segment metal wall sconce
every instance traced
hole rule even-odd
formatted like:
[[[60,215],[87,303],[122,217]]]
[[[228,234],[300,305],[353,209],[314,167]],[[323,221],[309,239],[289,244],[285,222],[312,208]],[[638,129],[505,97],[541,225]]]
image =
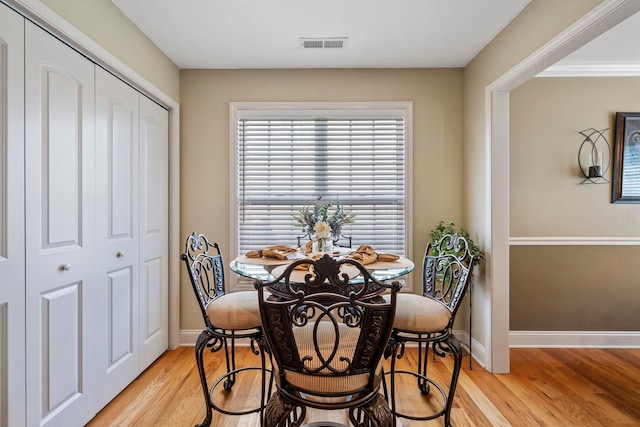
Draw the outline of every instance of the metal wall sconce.
[[[599,184],[609,183],[605,176],[609,168],[610,162],[610,146],[604,134],[609,128],[598,130],[590,128],[579,132],[584,138],[579,150],[578,159],[580,169],[584,177],[582,184],[586,183]]]

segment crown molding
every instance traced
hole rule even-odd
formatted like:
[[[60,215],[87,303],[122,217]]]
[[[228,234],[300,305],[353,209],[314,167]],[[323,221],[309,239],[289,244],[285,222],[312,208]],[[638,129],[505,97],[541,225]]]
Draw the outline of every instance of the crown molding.
[[[640,63],[621,63],[617,64],[561,64],[552,66],[537,75],[536,77],[635,77],[640,76]]]

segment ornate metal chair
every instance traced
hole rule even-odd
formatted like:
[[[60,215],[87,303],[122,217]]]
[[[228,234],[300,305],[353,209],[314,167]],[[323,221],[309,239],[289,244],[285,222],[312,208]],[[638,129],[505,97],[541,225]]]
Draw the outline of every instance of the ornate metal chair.
[[[426,247],[423,268],[423,295],[407,294],[398,295],[398,305],[403,308],[396,315],[392,334],[386,356],[391,356],[390,374],[390,400],[392,412],[397,416],[414,420],[429,420],[444,416],[445,427],[451,426],[450,415],[462,361],[462,352],[460,343],[453,333],[452,329],[456,313],[469,284],[473,269],[479,258],[471,253],[467,240],[456,233],[443,235],[440,240]],[[432,385],[440,392],[443,402],[442,407],[429,415],[419,416],[399,413],[396,408],[397,399],[395,385],[398,376],[405,374],[411,375],[417,378],[417,387],[423,395],[430,395]],[[435,354],[441,357],[452,353],[454,360],[454,367],[448,393],[436,382],[427,376],[429,345]],[[396,360],[403,357],[406,342],[418,343],[418,365],[416,371],[396,370]]]
[[[266,358],[263,349],[263,338],[257,296],[254,291],[225,293],[224,266],[218,243],[211,243],[204,235],[193,232],[186,240],[185,252],[180,256],[186,265],[189,277],[204,319],[205,329],[200,333],[195,346],[195,354],[206,406],[206,417],[197,427],[208,427],[211,423],[213,410],[230,415],[243,415],[256,412],[262,413],[268,392],[267,387],[266,376],[269,371],[265,365]],[[260,370],[262,387],[259,407],[234,411],[228,410],[215,404],[212,397],[215,389],[221,383],[226,391],[231,392],[239,373],[248,370]],[[203,359],[205,348],[213,353],[224,351],[227,373],[218,379],[209,387]],[[235,357],[235,339],[248,339],[253,353],[261,357],[261,366],[251,366],[236,368]]]
[[[267,403],[265,410],[265,425],[271,427],[298,427],[304,422],[307,407],[330,410],[348,408],[350,422],[357,427],[388,427],[393,423],[390,409],[386,400],[379,391],[383,378],[382,356],[392,330],[392,321],[396,306],[396,295],[401,286],[397,281],[387,285],[374,279],[361,264],[349,259],[336,260],[326,254],[318,260],[304,259],[296,260],[277,278],[270,282],[258,281],[254,284],[259,293],[259,303],[265,338],[272,360],[276,390]],[[297,283],[292,280],[295,271],[299,277],[301,270],[304,283]],[[382,292],[390,290],[389,301],[379,296]]]

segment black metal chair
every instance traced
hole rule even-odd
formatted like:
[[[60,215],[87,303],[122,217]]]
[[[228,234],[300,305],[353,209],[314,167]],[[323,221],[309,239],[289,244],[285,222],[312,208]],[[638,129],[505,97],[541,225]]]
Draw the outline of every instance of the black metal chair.
[[[206,406],[206,417],[197,427],[207,427],[211,425],[213,410],[229,415],[243,415],[260,411],[260,419],[268,393],[266,375],[270,373],[265,364],[266,358],[263,349],[263,337],[256,291],[225,293],[224,265],[218,244],[212,243],[202,234],[192,233],[186,240],[185,252],[180,256],[186,265],[189,277],[204,319],[205,329],[200,333],[195,346],[195,354]],[[260,370],[262,386],[260,404],[256,407],[240,410],[228,410],[215,404],[213,400],[213,392],[221,382],[225,391],[231,392],[239,373],[248,370]],[[226,366],[226,374],[217,379],[210,388],[204,366],[204,351],[208,348],[213,353],[224,350]],[[236,339],[249,339],[252,353],[261,357],[261,366],[248,366],[236,369],[235,356],[235,343]]]
[[[444,426],[451,427],[451,410],[462,362],[462,351],[460,343],[453,333],[452,329],[456,313],[469,285],[473,269],[478,260],[477,256],[473,255],[466,239],[456,233],[442,236],[440,240],[426,247],[423,268],[423,295],[407,294],[398,295],[398,306],[403,308],[396,313],[393,330],[386,356],[391,358],[390,373],[390,400],[392,412],[397,416],[413,420],[429,420],[444,416]],[[398,376],[405,374],[417,377],[417,387],[423,395],[428,396],[434,386],[442,396],[443,403],[441,408],[428,415],[416,415],[404,414],[397,411],[396,402],[398,398],[395,386]],[[440,358],[450,353],[454,359],[454,366],[448,392],[427,375],[429,345]],[[396,370],[396,360],[403,357],[406,342],[418,343],[418,365],[415,372],[403,370]]]
[[[393,424],[391,412],[386,399],[379,391],[384,379],[382,357],[391,332],[399,283],[385,284],[374,279],[362,265],[350,259],[336,260],[326,254],[318,260],[304,259],[296,260],[277,278],[270,282],[256,281],[265,340],[272,359],[276,390],[267,403],[265,410],[265,425],[271,427],[298,427],[304,422],[307,407],[330,410],[348,408],[350,422],[357,427],[389,427]],[[295,283],[291,278],[294,272],[300,273],[302,268],[305,283]],[[379,296],[382,292],[390,290],[388,301]],[[358,274],[357,280],[349,280]]]

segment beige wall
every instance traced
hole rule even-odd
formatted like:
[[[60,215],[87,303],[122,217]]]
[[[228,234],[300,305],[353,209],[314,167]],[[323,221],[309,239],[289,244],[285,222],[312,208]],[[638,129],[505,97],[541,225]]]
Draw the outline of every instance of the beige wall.
[[[584,138],[577,132],[589,128],[603,129],[609,128],[605,135],[613,148],[616,111],[640,111],[640,99],[629,94],[640,93],[640,78],[535,78],[510,93],[510,236],[518,237],[640,237],[640,204],[611,204],[611,184],[580,184],[584,178],[578,167],[578,151]],[[612,166],[605,177],[612,182]]]
[[[153,84],[174,100],[178,101],[180,96],[179,77],[179,70],[167,56],[161,51],[109,0],[42,0],[43,3],[95,41]]]
[[[462,155],[462,69],[318,69],[312,70],[181,70],[181,235],[185,236],[193,231],[203,232],[221,244],[225,259],[230,260],[229,243],[230,159],[229,101],[413,101],[413,169],[413,257],[421,257],[428,238],[428,232],[441,219],[460,221],[462,213],[462,177],[458,172]],[[181,329],[199,329],[202,323],[185,274],[181,274]]]
[[[535,0],[488,46],[468,65],[463,74],[461,70],[283,70],[209,71],[185,70],[181,71],[108,0],[43,0],[44,3],[182,105],[182,171],[181,236],[196,228],[213,236],[228,248],[228,230],[214,225],[229,223],[229,151],[228,106],[229,101],[357,101],[414,100],[414,254],[420,254],[426,243],[428,230],[440,219],[452,219],[470,229],[472,235],[482,246],[485,241],[486,206],[485,129],[485,87],[599,3],[601,0],[583,0],[577,1]],[[485,346],[485,333],[481,326],[486,315],[483,301],[487,296],[480,275],[476,275],[474,306],[474,338]],[[201,327],[191,292],[182,275],[181,329],[197,329]],[[447,176],[446,186],[431,185],[428,181],[450,170],[459,170],[460,159],[464,159],[464,179],[458,175]],[[208,178],[218,182],[220,191],[201,190],[197,187],[205,173]],[[601,188],[578,189],[586,194],[581,203],[595,195],[602,200],[608,191]],[[514,233],[531,233],[516,219],[512,229]],[[582,126],[572,125],[566,132],[571,134]],[[570,173],[569,168],[559,167],[560,173]],[[568,232],[565,225],[556,231]],[[615,215],[629,208],[622,207]]]
[[[482,247],[486,247],[488,240],[486,224],[490,220],[487,216],[488,208],[487,187],[488,179],[486,141],[487,136],[485,102],[485,89],[494,81],[530,55],[598,4],[601,0],[561,1],[551,0],[532,0],[530,4],[486,47],[466,66],[464,76],[464,218],[472,235]],[[490,315],[486,311],[487,301],[492,299],[491,292],[484,283],[482,274],[478,274],[474,291],[474,323],[473,336],[482,346],[487,347],[486,318]],[[490,252],[484,263],[491,262]]]
[[[640,92],[640,78],[535,78],[510,93],[510,215],[511,237],[596,237],[601,238],[640,237],[640,204],[611,204],[611,184],[579,184],[584,180],[577,163],[578,151],[583,139],[578,131],[592,127],[599,129],[610,128],[606,135],[613,149],[615,111],[640,111],[640,100],[628,94]],[[510,275],[510,321],[512,330],[625,331],[640,330],[640,283],[635,266],[640,256],[640,246],[516,246],[511,248]],[[605,177],[611,182],[612,168]]]
[[[510,271],[510,318],[511,330],[518,331],[640,331],[640,284],[637,265],[640,258],[640,246],[513,246],[511,250]]]

